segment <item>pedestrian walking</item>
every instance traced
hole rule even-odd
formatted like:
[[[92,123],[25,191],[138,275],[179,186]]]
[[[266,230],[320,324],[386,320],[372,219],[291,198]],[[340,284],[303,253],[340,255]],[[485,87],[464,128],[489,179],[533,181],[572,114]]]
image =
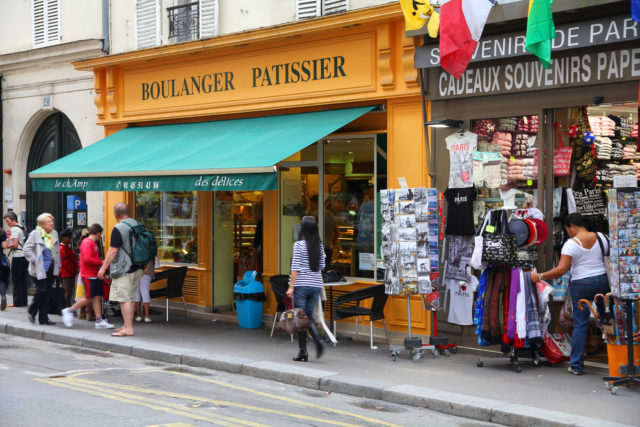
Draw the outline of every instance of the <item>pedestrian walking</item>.
[[[321,271],[325,266],[325,255],[318,228],[315,218],[311,216],[304,216],[301,222],[301,228],[298,240],[294,244],[291,265],[291,277],[289,287],[286,294],[294,299],[294,305],[302,309],[310,320],[309,325],[309,331],[316,343],[317,357],[322,357],[324,350],[324,343],[320,337],[313,318],[313,313],[323,287],[323,283]],[[298,336],[299,351],[297,356],[292,359],[295,361],[308,361],[308,354],[306,345],[307,331],[299,331]]]
[[[112,336],[122,337],[134,335],[133,323],[134,317],[134,306],[138,284],[142,275],[141,267],[133,263],[131,256],[132,250],[131,228],[140,224],[130,216],[129,206],[122,201],[114,205],[114,214],[118,223],[112,230],[109,249],[106,254],[104,262],[98,273],[99,279],[104,279],[108,267],[112,281],[109,300],[119,302],[124,322],[124,326],[115,330]]]
[[[27,275],[28,261],[24,258],[23,247],[26,238],[25,229],[19,223],[17,215],[13,212],[9,212],[4,215],[5,222],[10,228],[7,235],[8,239],[3,244],[3,249],[10,249],[9,256],[11,260],[11,266],[10,279],[13,291],[13,307],[20,307],[27,306],[28,302],[27,289]]]
[[[28,309],[28,318],[31,323],[35,323],[35,316],[38,315],[38,320],[41,325],[56,325],[48,316],[49,306],[51,298],[51,290],[54,282],[59,274],[61,263],[58,232],[54,229],[54,217],[48,213],[42,213],[37,218],[37,227],[29,235],[24,244],[24,256],[28,263],[28,270],[36,284],[36,292],[32,302]]]
[[[584,371],[584,355],[587,339],[590,314],[589,310],[582,310],[579,306],[580,299],[593,300],[596,294],[607,294],[610,290],[604,262],[604,255],[609,252],[609,241],[603,234],[591,232],[587,229],[587,221],[580,213],[573,213],[566,216],[563,221],[563,225],[570,239],[563,245],[558,266],[546,272],[538,273],[531,273],[531,281],[550,280],[561,277],[570,269],[571,273],[571,282],[569,288],[573,310],[574,326],[571,343],[570,365],[568,372],[575,375],[582,375]],[[604,313],[604,306],[602,300],[597,301],[599,313]]]
[[[78,272],[78,264],[76,255],[71,246],[72,228],[67,228],[62,230],[59,236],[60,240],[61,269],[60,274],[61,281],[64,289],[65,307],[70,307],[73,303],[73,299],[75,287],[76,276]]]
[[[103,265],[103,261],[100,257],[100,253],[98,245],[102,235],[103,229],[101,225],[97,224],[92,224],[89,228],[89,235],[80,242],[80,275],[83,282],[85,290],[83,298],[76,302],[70,307],[62,310],[62,315],[63,321],[66,327],[72,327],[76,310],[92,304],[95,315],[95,329],[110,329],[115,327],[102,317],[103,280],[98,277],[99,268]]]

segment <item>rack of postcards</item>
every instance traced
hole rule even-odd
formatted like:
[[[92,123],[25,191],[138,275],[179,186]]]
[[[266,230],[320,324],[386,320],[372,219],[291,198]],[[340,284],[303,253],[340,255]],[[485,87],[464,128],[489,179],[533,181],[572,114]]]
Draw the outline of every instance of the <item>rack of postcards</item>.
[[[613,294],[620,297],[629,298],[636,298],[640,297],[640,202],[640,188],[618,188],[607,190],[608,200],[608,214],[610,237],[610,259],[609,270],[610,286]]]
[[[438,191],[434,188],[417,187],[381,191],[381,215],[383,219],[382,230],[382,252],[386,269],[385,280],[385,289],[387,294],[399,295],[428,294],[432,292],[431,271],[437,272],[439,267],[438,244],[439,235],[438,222]]]
[[[429,294],[437,287],[436,281],[438,276],[439,260],[439,235],[438,194],[437,189],[424,187],[410,188],[404,186],[399,189],[381,190],[381,214],[383,221],[381,229],[382,239],[382,251],[385,269],[385,293],[392,295],[406,295],[407,302],[408,336],[404,341],[404,346],[390,346],[393,360],[397,360],[399,352],[403,350],[409,350],[414,362],[419,361],[425,350],[430,350],[437,356],[436,348],[432,345],[423,345],[421,338],[412,336],[411,323],[411,296]]]

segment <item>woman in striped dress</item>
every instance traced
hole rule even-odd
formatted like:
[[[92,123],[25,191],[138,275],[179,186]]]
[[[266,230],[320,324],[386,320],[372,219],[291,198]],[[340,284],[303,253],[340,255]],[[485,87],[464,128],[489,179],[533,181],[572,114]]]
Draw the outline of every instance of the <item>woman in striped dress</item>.
[[[294,244],[291,266],[291,278],[287,294],[289,298],[293,296],[295,306],[303,309],[309,319],[313,319],[313,312],[323,285],[321,270],[325,267],[325,255],[318,228],[315,218],[311,216],[304,216],[301,222],[301,229],[298,239]],[[300,331],[298,334],[299,354],[292,359],[295,361],[308,361],[308,354],[306,346],[307,331]],[[316,343],[317,357],[321,357],[324,351],[324,344],[319,335],[315,323],[311,320],[309,326],[309,331]]]

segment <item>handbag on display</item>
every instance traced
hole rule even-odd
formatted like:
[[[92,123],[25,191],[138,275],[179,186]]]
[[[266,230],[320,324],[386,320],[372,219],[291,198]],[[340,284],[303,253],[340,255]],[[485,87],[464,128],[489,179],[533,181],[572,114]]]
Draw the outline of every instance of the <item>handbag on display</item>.
[[[308,329],[310,321],[309,319],[301,308],[294,308],[286,310],[282,313],[278,325],[279,329],[283,331],[287,334],[291,334],[300,332],[300,331]]]
[[[545,331],[544,335],[544,339],[541,350],[542,355],[551,363],[554,364],[568,361],[570,360],[571,344],[567,336],[563,333],[555,333],[551,334]]]
[[[484,221],[482,226],[478,234],[474,238],[474,246],[471,258],[470,264],[473,269],[478,270],[482,270],[483,237],[482,235],[486,227],[488,221],[490,217],[492,211],[490,210],[486,212]]]
[[[568,291],[562,308],[559,315],[559,322],[561,326],[568,329],[573,327],[574,323],[573,315],[572,300],[569,292]]]
[[[514,265],[516,262],[516,235],[508,233],[507,228],[508,218],[505,210],[491,212],[492,217],[489,222],[484,228],[482,257],[483,261],[496,265]]]

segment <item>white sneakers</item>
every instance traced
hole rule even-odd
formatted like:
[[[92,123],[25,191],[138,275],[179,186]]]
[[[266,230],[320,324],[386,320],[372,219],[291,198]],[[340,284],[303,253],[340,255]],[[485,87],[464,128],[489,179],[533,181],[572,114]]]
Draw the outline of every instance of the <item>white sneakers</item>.
[[[95,324],[95,328],[98,329],[109,329],[114,328],[114,325],[113,325],[109,323],[104,319],[103,318],[100,322],[96,322]]]
[[[151,323],[152,321],[150,317],[145,317],[144,320],[145,323]],[[135,321],[137,322],[141,322],[143,320],[141,316],[137,316],[136,318],[135,316]]]
[[[66,308],[62,310],[62,319],[65,326],[69,328],[73,326],[74,312],[70,309],[72,308]]]
[[[136,322],[140,322],[142,321],[142,317],[141,316],[137,316],[136,318],[135,316],[135,320]]]

